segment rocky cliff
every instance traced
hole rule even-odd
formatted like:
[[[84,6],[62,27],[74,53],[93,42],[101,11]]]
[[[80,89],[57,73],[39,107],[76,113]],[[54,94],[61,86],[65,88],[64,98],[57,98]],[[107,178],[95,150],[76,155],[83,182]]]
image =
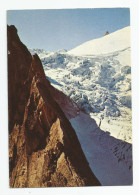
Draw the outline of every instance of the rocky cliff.
[[[25,187],[76,186],[98,186],[100,183],[91,170],[82,150],[75,132],[67,118],[68,116],[70,119],[70,111],[72,108],[72,102],[70,102],[70,108],[64,106],[63,110],[60,107],[64,102],[65,95],[61,96],[61,93],[54,89],[46,78],[43,69],[40,59],[36,54],[32,56],[24,44],[20,40],[17,34],[17,29],[13,26],[8,26],[8,99],[9,121],[9,167],[10,187],[18,188]],[[74,109],[74,113],[77,111]],[[66,116],[63,111],[65,111]]]

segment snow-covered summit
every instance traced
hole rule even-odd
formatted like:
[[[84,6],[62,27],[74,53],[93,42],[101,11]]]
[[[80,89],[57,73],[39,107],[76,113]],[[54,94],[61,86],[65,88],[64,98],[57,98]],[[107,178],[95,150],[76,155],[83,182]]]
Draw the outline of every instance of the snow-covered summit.
[[[129,40],[130,32],[130,26],[129,26],[122,29],[107,35],[100,38],[96,39],[86,42],[75,48],[69,51],[68,54],[71,54],[77,56],[82,56],[99,55],[106,54],[122,50],[127,48],[130,47],[130,38]]]

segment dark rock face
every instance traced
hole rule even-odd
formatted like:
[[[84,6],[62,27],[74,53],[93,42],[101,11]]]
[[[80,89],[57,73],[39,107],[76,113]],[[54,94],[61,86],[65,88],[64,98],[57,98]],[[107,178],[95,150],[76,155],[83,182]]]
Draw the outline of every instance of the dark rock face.
[[[46,78],[43,69],[41,62],[37,55],[31,56],[25,45],[23,45],[18,36],[16,28],[13,26],[8,26],[8,98],[9,120],[9,163],[10,187],[34,187],[69,186],[98,186],[100,183],[92,172],[85,157],[75,132],[60,106],[62,105],[62,97],[59,97],[61,93],[54,89]],[[70,118],[70,111],[66,113]],[[72,109],[72,103],[70,102],[71,107]]]
[[[109,31],[106,31],[105,35],[103,36],[109,35]]]

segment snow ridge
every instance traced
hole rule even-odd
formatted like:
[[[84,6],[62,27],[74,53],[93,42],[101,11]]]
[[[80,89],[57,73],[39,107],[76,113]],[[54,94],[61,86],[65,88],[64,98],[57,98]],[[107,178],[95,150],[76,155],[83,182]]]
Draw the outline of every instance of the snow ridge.
[[[110,53],[125,49],[125,48],[129,47],[130,43],[130,39],[129,36],[130,32],[130,28],[129,26],[117,31],[101,38],[92,40],[84,43],[81,45],[69,51],[68,54],[79,56],[97,55]]]

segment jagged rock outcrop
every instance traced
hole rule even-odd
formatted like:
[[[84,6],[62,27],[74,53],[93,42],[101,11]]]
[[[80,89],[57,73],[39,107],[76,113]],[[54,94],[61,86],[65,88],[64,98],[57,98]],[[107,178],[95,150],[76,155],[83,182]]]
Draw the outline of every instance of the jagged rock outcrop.
[[[95,186],[100,185],[100,183],[92,172],[81,148],[80,144],[73,128],[59,105],[62,104],[59,91],[58,97],[56,95],[56,90],[51,86],[49,81],[46,79],[40,59],[37,55],[31,56],[31,55],[25,45],[23,45],[18,36],[16,28],[13,26],[8,26],[8,98],[9,120],[9,165],[10,187],[32,187],[65,186]]]
[[[106,31],[105,35],[103,36],[109,35],[109,31]]]

